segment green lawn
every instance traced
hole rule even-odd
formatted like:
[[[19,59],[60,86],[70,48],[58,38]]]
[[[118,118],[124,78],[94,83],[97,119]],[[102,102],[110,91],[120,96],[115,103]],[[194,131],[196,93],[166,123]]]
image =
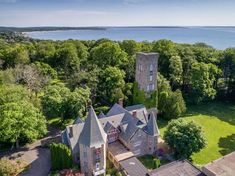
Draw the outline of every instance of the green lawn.
[[[226,103],[212,102],[214,103],[210,103],[188,107],[187,114],[183,117],[188,120],[193,120],[197,123],[201,125],[204,131],[207,141],[207,145],[204,149],[199,152],[192,155],[192,159],[195,164],[199,165],[203,165],[207,163],[231,152],[235,150],[235,105]],[[158,123],[162,137],[163,136],[167,122],[160,119],[159,118]]]

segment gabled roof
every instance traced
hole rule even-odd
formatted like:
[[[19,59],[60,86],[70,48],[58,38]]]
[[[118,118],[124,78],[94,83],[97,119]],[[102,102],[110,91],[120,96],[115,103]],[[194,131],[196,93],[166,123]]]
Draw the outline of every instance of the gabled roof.
[[[79,124],[74,124],[66,127],[66,131],[65,129],[67,135],[63,137],[67,137],[67,141],[70,145],[72,149],[73,150],[77,144],[82,130],[83,130],[84,123],[77,123]],[[72,135],[70,134],[72,133]],[[72,129],[72,132],[71,131]]]
[[[120,137],[126,141],[130,140],[130,139],[135,133],[139,128],[136,126],[136,121],[129,121],[126,126],[126,124],[122,125],[124,126],[120,128],[124,130],[122,132],[121,130]]]
[[[207,164],[203,167],[202,166],[202,170],[205,174],[210,175],[219,175],[230,176],[234,176],[235,166],[235,152],[233,152],[220,158]]]
[[[101,125],[96,115],[92,106],[91,106],[89,110],[88,117],[86,118],[84,126],[79,139],[79,143],[80,143],[86,146],[91,147],[99,147],[103,144],[105,144],[107,139],[107,135],[104,131],[104,130]]]
[[[123,107],[116,103],[112,106],[112,107],[108,112],[106,115],[107,116],[111,116],[123,113],[127,112],[126,111]]]
[[[104,113],[102,111],[98,116],[99,120],[101,118],[105,118],[106,117]]]
[[[107,123],[109,122],[110,123],[116,128],[119,126],[125,114],[123,113],[121,114],[114,115],[112,116],[106,117],[99,119],[100,123],[103,127],[104,128],[106,124]]]
[[[156,119],[153,113],[154,112],[151,112],[149,118],[149,119],[146,126],[144,127],[144,131],[148,134],[152,136],[157,136],[159,133],[158,127],[156,121]]]
[[[113,127],[114,129],[114,126],[108,121],[104,127],[104,130],[107,134],[109,130]]]
[[[151,171],[149,175],[152,176],[205,176],[205,174],[196,167],[189,162],[190,161],[184,160],[182,161],[175,161],[168,164],[164,165],[159,168],[155,169],[156,170]]]
[[[127,111],[131,111],[141,109],[146,107],[142,104],[138,104],[136,105],[128,106],[125,108]]]
[[[74,124],[76,124],[83,123],[83,122],[79,116],[78,116],[74,122]]]

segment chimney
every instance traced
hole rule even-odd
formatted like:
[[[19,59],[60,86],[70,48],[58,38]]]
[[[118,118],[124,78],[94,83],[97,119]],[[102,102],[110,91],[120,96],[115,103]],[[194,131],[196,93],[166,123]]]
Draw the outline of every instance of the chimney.
[[[133,111],[132,113],[133,117],[137,117],[137,111]]]
[[[118,103],[122,108],[123,106],[123,98],[119,98]]]
[[[73,136],[73,127],[71,125],[69,128],[69,135],[71,139]]]

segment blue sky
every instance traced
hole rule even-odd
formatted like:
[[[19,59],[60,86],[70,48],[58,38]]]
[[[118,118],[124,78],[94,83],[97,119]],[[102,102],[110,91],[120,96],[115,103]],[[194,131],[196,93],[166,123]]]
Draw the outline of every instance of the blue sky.
[[[235,0],[0,0],[0,26],[223,26],[227,25],[231,26],[235,25]]]

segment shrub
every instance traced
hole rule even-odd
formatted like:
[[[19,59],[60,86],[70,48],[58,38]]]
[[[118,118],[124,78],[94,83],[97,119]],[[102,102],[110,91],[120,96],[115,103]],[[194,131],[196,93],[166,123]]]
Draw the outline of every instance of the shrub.
[[[0,176],[13,176],[19,173],[21,169],[19,165],[20,164],[14,163],[14,162],[10,160],[5,157],[4,157],[0,159]]]
[[[54,143],[50,145],[51,155],[51,160],[52,170],[60,170],[64,169],[71,168],[73,164],[72,160],[72,156],[71,151],[66,145],[62,144],[56,144]]]

